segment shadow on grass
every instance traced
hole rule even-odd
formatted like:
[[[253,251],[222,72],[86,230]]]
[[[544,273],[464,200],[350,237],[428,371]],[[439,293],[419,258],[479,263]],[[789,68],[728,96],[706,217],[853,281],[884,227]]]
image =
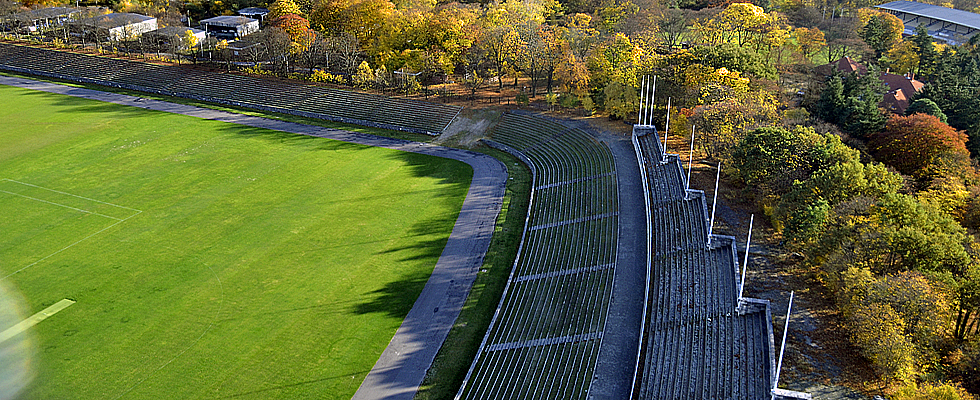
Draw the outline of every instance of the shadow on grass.
[[[404,237],[417,237],[410,244],[385,249],[378,254],[403,254],[397,261],[410,262],[432,260],[433,266],[442,254],[457,219],[459,209],[465,196],[472,177],[472,168],[462,162],[431,156],[407,152],[393,152],[391,156],[403,161],[410,169],[413,176],[437,179],[440,190],[432,196],[437,201],[447,202],[455,212],[416,222],[404,232]],[[353,310],[359,314],[383,312],[394,318],[404,318],[411,309],[429,278],[430,274],[427,268],[425,272],[412,272],[395,281],[387,283],[384,287],[367,294],[369,300],[356,305]]]
[[[364,294],[369,300],[355,305],[353,311],[358,314],[377,313],[386,313],[389,317],[404,318],[408,314],[431,275],[427,267],[424,271],[411,272],[377,290]],[[431,261],[433,265],[437,262],[445,247],[456,219],[456,214],[454,214],[417,222],[404,233],[406,237],[423,237],[436,236],[432,239],[414,240],[408,245],[388,248],[378,253],[382,254],[405,253],[397,261],[404,262]]]
[[[404,319],[411,309],[429,278],[429,272],[418,271],[403,275],[398,280],[387,283],[383,288],[367,293],[370,300],[353,305],[353,312],[358,314],[384,313],[390,317]]]
[[[159,111],[154,111],[141,108],[121,105],[89,99],[81,98],[73,96],[28,89],[22,89],[24,95],[35,97],[40,97],[54,106],[60,108],[58,113],[85,113],[108,114],[115,114],[124,117],[131,117],[144,116],[148,113],[162,113]]]
[[[280,385],[267,388],[220,397],[222,399],[228,399],[254,395],[265,393],[273,391],[291,388],[306,385],[319,383],[343,378],[347,378],[353,375],[365,374],[370,371],[359,371],[352,374],[348,374],[332,376],[317,379],[298,382],[290,384]]]

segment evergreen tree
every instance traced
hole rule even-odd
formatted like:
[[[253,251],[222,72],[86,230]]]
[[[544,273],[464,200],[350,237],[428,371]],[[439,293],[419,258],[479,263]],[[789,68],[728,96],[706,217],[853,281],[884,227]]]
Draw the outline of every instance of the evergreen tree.
[[[877,106],[882,100],[886,89],[880,78],[880,71],[872,66],[864,76],[851,78],[854,83],[850,91],[844,90],[847,97],[847,114],[842,127],[847,131],[860,137],[865,137],[883,129],[888,119],[886,113]]]
[[[928,31],[923,24],[916,27],[915,35],[910,39],[915,43],[918,48],[919,61],[917,70],[917,74],[927,77],[931,77],[934,72],[939,59],[940,55],[933,43],[932,37],[928,35]]]
[[[844,93],[844,85],[842,76],[836,72],[832,77],[828,79],[826,87],[822,93],[816,108],[817,114],[826,121],[836,124],[840,124],[846,117],[845,112],[846,99]]]
[[[944,123],[947,123],[947,117],[935,102],[926,98],[920,98],[913,102],[906,111],[906,115],[909,116],[918,113],[926,114],[934,116]]]

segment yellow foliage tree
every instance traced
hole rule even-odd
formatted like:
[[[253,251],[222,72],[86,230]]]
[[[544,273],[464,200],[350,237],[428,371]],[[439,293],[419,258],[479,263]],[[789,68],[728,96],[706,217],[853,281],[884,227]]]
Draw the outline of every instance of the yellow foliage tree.
[[[796,40],[796,49],[802,54],[804,58],[808,60],[825,46],[826,42],[824,34],[819,28],[814,27],[812,28],[801,27],[793,30],[793,35]]]
[[[889,396],[893,400],[975,400],[976,398],[958,385],[950,383],[924,383],[920,385],[913,382],[898,388]]]
[[[905,74],[917,69],[919,64],[919,47],[911,41],[902,41],[890,49],[887,54],[887,59],[883,61],[890,69],[892,73],[901,74]]]
[[[303,15],[298,5],[292,0],[276,0],[269,6],[269,12],[266,16],[265,19],[269,21],[275,20],[285,15],[290,14]]]

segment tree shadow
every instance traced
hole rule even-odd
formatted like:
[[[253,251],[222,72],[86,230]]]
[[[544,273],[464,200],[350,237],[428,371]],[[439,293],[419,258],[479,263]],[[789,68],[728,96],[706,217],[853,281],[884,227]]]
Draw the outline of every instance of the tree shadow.
[[[392,152],[388,157],[404,162],[413,177],[428,178],[436,179],[439,185],[451,185],[451,188],[447,188],[445,196],[452,196],[456,189],[468,189],[473,175],[473,168],[464,162],[436,156],[405,151]]]
[[[59,112],[72,113],[84,113],[113,114],[123,116],[135,116],[149,112],[159,113],[163,111],[148,110],[143,108],[123,105],[92,99],[78,97],[70,95],[46,92],[40,90],[26,89],[24,95],[34,97],[39,97],[54,106],[59,108]]]
[[[404,162],[410,169],[413,176],[437,179],[440,190],[432,196],[437,201],[443,201],[454,205],[455,212],[417,221],[405,231],[404,236],[418,238],[410,243],[381,250],[378,254],[403,254],[397,261],[402,262],[433,260],[438,261],[444,250],[458,217],[458,211],[472,178],[472,168],[465,163],[438,157],[407,152],[393,152],[391,156]],[[383,288],[367,293],[366,298],[371,299],[354,306],[354,312],[360,314],[382,312],[394,318],[404,318],[412,308],[430,277],[430,273],[426,270],[405,274],[397,280],[386,284]]]

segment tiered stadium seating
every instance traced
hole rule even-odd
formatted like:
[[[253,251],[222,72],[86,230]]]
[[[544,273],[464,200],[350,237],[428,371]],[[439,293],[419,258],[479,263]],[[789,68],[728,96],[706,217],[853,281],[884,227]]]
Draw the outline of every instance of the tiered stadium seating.
[[[591,382],[605,325],[606,314],[611,295],[617,248],[618,202],[613,160],[609,150],[580,130],[566,128],[560,124],[535,117],[511,114],[505,114],[493,132],[491,144],[513,152],[526,160],[534,171],[532,201],[520,252],[497,312],[460,393],[463,399],[540,399],[585,398]]]
[[[774,373],[771,317],[767,301],[738,298],[737,258],[734,238],[715,235],[709,245],[707,201],[700,191],[684,191],[686,175],[676,155],[662,156],[662,147],[655,132],[638,126],[634,131],[634,143],[646,183],[651,219],[651,243],[650,282],[643,342],[638,362],[637,399],[770,399]]]
[[[428,134],[440,134],[459,112],[459,107],[406,99],[395,98],[307,85],[291,81],[268,79],[175,66],[167,66],[23,46],[0,43],[0,69],[161,94],[351,123]]]

